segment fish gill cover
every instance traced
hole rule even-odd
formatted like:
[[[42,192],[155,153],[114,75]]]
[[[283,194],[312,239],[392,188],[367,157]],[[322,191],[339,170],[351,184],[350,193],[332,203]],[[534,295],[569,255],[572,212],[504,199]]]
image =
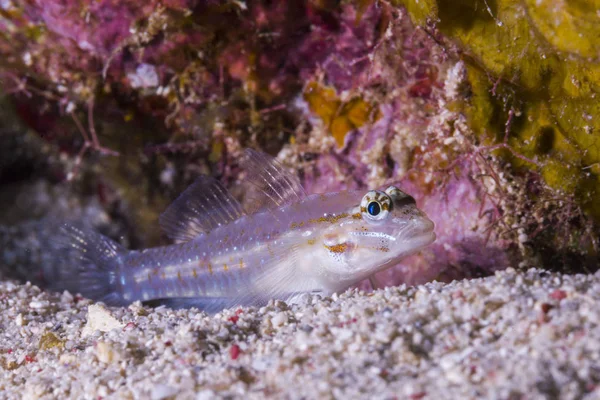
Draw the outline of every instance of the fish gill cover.
[[[157,225],[158,214],[201,173],[209,173],[230,188],[244,176],[238,161],[245,147],[257,148],[274,155],[299,176],[308,192],[381,187],[395,182],[416,198],[419,205],[436,223],[437,243],[379,276],[380,283],[417,283],[430,280],[482,275],[510,265],[592,269],[598,265],[598,245],[600,153],[597,92],[600,78],[597,17],[600,7],[597,2],[505,1],[342,1],[320,0],[302,2],[238,1],[127,1],[29,0],[21,2],[0,1],[0,81],[3,92],[0,132],[0,223],[12,227],[3,229],[3,269],[31,276],[25,264],[42,262],[49,233],[31,220],[74,217],[136,249],[166,242]]]

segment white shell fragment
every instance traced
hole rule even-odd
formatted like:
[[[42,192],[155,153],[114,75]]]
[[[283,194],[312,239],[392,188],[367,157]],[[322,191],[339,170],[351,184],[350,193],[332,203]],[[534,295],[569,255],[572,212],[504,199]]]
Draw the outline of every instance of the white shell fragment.
[[[84,337],[93,334],[95,331],[108,332],[114,329],[123,328],[124,325],[111,315],[111,314],[106,308],[101,305],[92,304],[88,307],[87,322],[82,331],[81,335]]]

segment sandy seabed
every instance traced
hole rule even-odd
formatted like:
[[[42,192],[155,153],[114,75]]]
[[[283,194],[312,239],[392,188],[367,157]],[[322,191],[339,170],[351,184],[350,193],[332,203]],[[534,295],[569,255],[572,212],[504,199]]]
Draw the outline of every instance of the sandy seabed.
[[[509,269],[488,278],[383,289],[369,294],[353,290],[332,298],[306,297],[296,306],[274,301],[265,307],[232,309],[211,316],[197,310],[173,310],[163,307],[151,309],[135,303],[127,308],[110,308],[72,295],[43,292],[34,286],[0,282],[0,398],[148,399],[275,398],[463,399],[474,398],[511,399],[600,399],[600,274],[570,276],[538,270],[519,272]]]

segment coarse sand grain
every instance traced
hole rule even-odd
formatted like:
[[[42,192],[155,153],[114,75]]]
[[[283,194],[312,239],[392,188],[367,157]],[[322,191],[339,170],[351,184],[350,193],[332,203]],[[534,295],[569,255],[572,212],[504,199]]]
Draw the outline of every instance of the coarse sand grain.
[[[73,295],[43,292],[34,286],[5,281],[0,284],[0,398],[148,399],[277,398],[461,399],[476,398],[507,399],[582,399],[600,399],[600,275],[566,275],[534,269],[522,272],[509,269],[486,278],[409,287],[402,286],[365,293],[353,289],[329,299],[306,295],[296,306],[272,301],[267,307],[230,309],[211,316],[197,310],[173,310],[165,307],[149,308],[136,303],[126,308],[110,308]]]

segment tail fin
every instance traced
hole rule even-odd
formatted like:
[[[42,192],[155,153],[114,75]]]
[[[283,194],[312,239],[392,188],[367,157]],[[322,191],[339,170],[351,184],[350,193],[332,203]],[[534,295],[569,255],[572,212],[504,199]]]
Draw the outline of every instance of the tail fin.
[[[122,295],[121,285],[119,278],[123,257],[126,250],[114,241],[92,230],[88,230],[64,223],[60,228],[60,234],[58,240],[63,248],[69,252],[67,259],[77,261],[75,266],[70,267],[66,263],[60,274],[62,283],[57,282],[60,287],[75,293],[79,292],[84,296],[95,300],[102,301],[109,305],[125,305]]]

